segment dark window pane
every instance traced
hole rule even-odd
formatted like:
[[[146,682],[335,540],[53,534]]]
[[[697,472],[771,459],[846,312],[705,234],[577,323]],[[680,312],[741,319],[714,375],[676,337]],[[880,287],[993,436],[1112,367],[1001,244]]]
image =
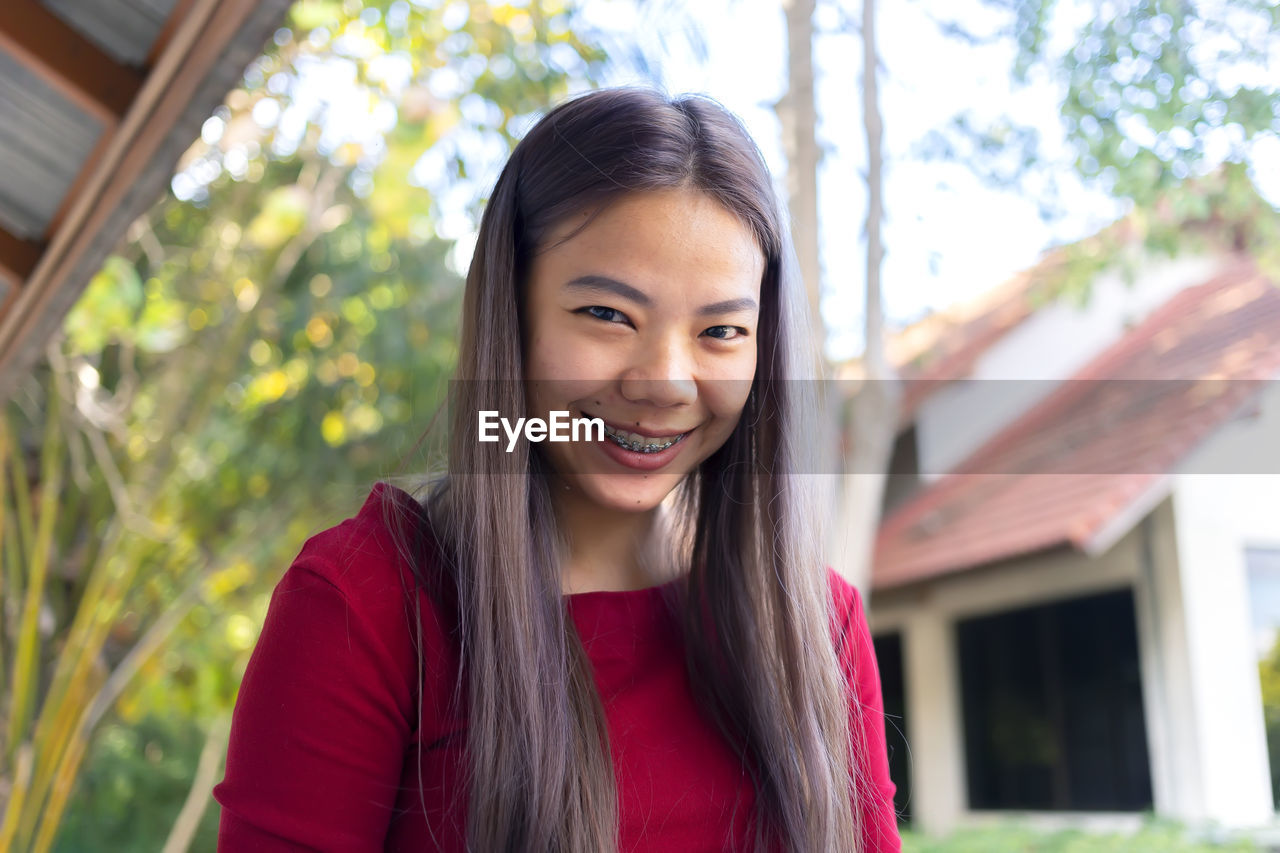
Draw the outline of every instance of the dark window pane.
[[[1141,810],[1151,808],[1152,801],[1132,591],[1124,590],[967,620],[958,624],[964,731],[970,807],[976,809],[1095,810]]]
[[[906,740],[905,699],[901,633],[895,633],[872,637],[880,675],[885,716],[886,742],[889,760],[890,775],[896,787],[894,802],[900,824],[909,824],[911,820],[909,807],[910,779],[910,758]]]

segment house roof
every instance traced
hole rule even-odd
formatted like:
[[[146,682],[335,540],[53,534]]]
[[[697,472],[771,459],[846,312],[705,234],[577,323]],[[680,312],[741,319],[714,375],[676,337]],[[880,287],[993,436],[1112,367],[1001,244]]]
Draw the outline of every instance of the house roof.
[[[1280,289],[1246,258],[1236,258],[1211,280],[1179,292],[1121,339],[983,445],[954,470],[903,503],[882,522],[877,539],[872,584],[877,590],[900,586],[1052,548],[1072,547],[1093,555],[1107,549],[1167,493],[1170,477],[1187,455],[1255,400],[1266,382],[1280,375]]]
[[[1003,333],[1014,327],[1031,313],[1030,289],[1037,278],[1038,267],[1020,272],[996,287],[940,311],[934,312],[886,337],[886,353],[903,380],[920,380],[958,378],[967,374],[975,359]]]
[[[897,428],[900,433],[913,423],[920,407],[927,398],[949,383],[968,377],[983,354],[998,341],[1054,298],[1056,274],[1066,262],[1070,246],[1051,250],[1029,269],[1017,273],[998,286],[931,314],[887,336],[885,346],[887,355],[904,385]],[[1108,226],[1081,245],[1111,240],[1128,241],[1137,238],[1138,230],[1131,218],[1126,217]]]
[[[231,89],[283,19],[290,0],[3,0],[0,4],[0,399],[4,399],[128,227],[166,188],[180,155],[199,134],[201,125]]]

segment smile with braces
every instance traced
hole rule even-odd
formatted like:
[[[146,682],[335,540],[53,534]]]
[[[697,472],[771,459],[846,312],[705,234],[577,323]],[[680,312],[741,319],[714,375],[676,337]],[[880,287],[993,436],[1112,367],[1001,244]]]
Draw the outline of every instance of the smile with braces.
[[[677,436],[653,437],[644,436],[637,433],[617,430],[605,425],[605,435],[616,444],[629,451],[648,454],[660,452],[673,446],[685,438],[689,433],[684,433]]]

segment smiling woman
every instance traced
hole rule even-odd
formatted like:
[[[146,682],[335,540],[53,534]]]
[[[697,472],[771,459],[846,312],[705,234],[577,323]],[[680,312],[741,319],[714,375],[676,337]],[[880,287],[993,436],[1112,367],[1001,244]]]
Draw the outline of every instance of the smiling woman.
[[[569,531],[596,526],[583,524],[600,507],[631,511],[625,518],[634,526],[645,523],[636,510],[651,511],[729,438],[747,401],[756,368],[760,289],[766,260],[749,227],[703,191],[677,186],[624,196],[587,221],[579,216],[558,225],[549,247],[532,258],[527,287],[525,371],[533,411],[564,409],[604,419],[610,440],[596,444],[569,444],[546,448],[560,490],[559,514]],[[570,588],[631,582],[625,575],[611,578],[607,564],[644,582],[643,567],[601,563],[593,556],[570,567]],[[658,453],[644,452],[654,439],[667,439]],[[638,469],[652,476],[631,476]]]
[[[701,850],[898,851],[878,676],[858,593],[821,561],[821,532],[803,454],[816,445],[807,371],[814,362],[784,219],[759,152],[735,118],[709,99],[618,88],[583,95],[550,111],[515,148],[486,206],[467,283],[446,477],[422,481],[423,499],[379,482],[357,516],[311,538],[277,588],[236,702],[225,780],[214,791],[223,808],[219,849],[447,850]],[[602,423],[590,440],[537,441],[526,427],[562,416]],[[504,442],[484,440],[486,417],[526,426]]]

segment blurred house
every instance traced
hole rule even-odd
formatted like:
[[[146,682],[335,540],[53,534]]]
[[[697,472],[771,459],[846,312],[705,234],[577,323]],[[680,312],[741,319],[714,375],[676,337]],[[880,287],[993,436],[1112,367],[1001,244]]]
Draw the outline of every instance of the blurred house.
[[[1280,626],[1280,369],[1280,288],[1245,257],[1224,253],[1141,263],[1131,285],[1118,274],[1100,275],[1083,307],[1038,298],[1043,269],[1032,270],[979,300],[901,331],[890,346],[907,392],[874,560],[870,615],[884,688],[898,805],[916,827],[932,833],[1013,816],[1044,825],[1124,829],[1149,811],[1191,823],[1240,828],[1274,825],[1275,808],[1257,664]]]
[[[3,0],[0,4],[0,399],[5,399],[35,361],[73,303],[133,222],[166,190],[180,156],[200,134],[201,127],[282,23],[290,0]]]

